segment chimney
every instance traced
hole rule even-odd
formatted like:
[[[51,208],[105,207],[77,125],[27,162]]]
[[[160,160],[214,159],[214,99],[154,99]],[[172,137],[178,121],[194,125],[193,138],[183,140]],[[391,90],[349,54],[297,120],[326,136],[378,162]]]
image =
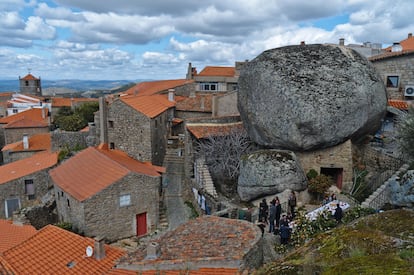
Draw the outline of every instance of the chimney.
[[[41,108],[42,112],[42,118],[45,119],[46,118],[45,109],[46,108]]]
[[[408,38],[411,38],[412,37],[412,33],[408,33]]]
[[[100,97],[99,100],[99,112],[100,136],[100,143],[107,144],[108,142],[108,129],[107,125],[108,121],[107,116],[108,116],[107,111],[108,113],[106,102],[104,97]]]
[[[159,243],[155,242],[150,242],[147,247],[147,254],[146,259],[156,259],[160,256],[161,252],[160,246]]]
[[[306,45],[305,44],[305,41],[301,41],[300,44],[302,46]]]
[[[94,248],[94,253],[95,259],[100,260],[104,258],[105,258],[105,254],[104,239],[105,238],[97,236],[99,237],[95,237]]]
[[[28,134],[23,134],[23,149],[27,150],[28,148],[29,150],[29,145]]]
[[[399,42],[394,42],[391,48],[391,52],[399,52],[403,50],[403,49]]]
[[[175,90],[173,89],[169,89],[168,92],[168,100],[172,102],[174,102],[175,98],[174,100],[175,93]]]
[[[339,46],[344,46],[345,39],[344,38],[340,38],[339,41]]]

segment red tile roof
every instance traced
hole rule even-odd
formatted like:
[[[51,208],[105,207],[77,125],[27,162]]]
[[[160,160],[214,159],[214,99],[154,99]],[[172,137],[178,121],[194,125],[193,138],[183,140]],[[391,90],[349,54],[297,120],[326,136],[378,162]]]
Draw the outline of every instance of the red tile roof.
[[[165,275],[184,275],[182,274],[191,275],[238,275],[242,274],[238,268],[221,268],[217,267],[217,268],[212,267],[208,268],[204,267],[196,269],[176,270],[162,270],[161,272],[158,270],[152,270],[138,271],[140,272],[130,270],[120,269],[114,269],[105,274],[110,275],[137,275],[135,274],[144,275],[156,275],[160,274]]]
[[[211,66],[207,66],[199,73],[195,76],[215,76],[234,77],[235,75],[235,67],[229,67]]]
[[[213,95],[211,94],[197,94],[196,96],[190,97],[176,97],[176,110],[185,111],[207,112],[212,112],[212,99]]]
[[[406,101],[402,100],[390,100],[392,99],[388,100],[388,105],[396,108],[402,110],[408,110],[408,103]]]
[[[23,117],[21,118],[13,121],[5,125],[4,128],[10,129],[21,128],[38,128],[47,127],[50,125],[46,122],[40,121],[30,119],[30,118]]]
[[[34,235],[37,231],[33,226],[29,225],[19,225],[13,224],[12,220],[6,220],[0,219],[0,255],[7,250],[13,247],[29,238]]]
[[[157,240],[152,241],[159,244],[160,248],[160,255],[156,258],[146,258],[146,249],[141,249],[129,253],[120,259],[118,266],[120,268],[126,268],[130,266],[142,267],[150,265],[155,265],[161,269],[158,270],[169,270],[172,264],[178,266],[187,262],[191,262],[200,268],[205,268],[213,266],[214,262],[216,267],[224,267],[233,271],[240,268],[246,254],[260,242],[261,238],[261,233],[259,228],[255,224],[245,221],[240,220],[223,218],[214,216],[204,216],[191,220],[181,225],[174,230],[167,232]],[[204,266],[207,261],[209,266]]]
[[[114,265],[116,260],[126,252],[105,244],[105,257],[98,261],[94,256],[86,257],[86,250],[87,246],[94,247],[94,240],[89,238],[84,237],[52,225],[48,225],[40,230],[33,236],[22,243],[6,251],[3,255],[3,259],[14,269],[16,274],[103,274],[111,269]]]
[[[187,123],[186,128],[198,139],[199,139],[217,136],[222,136],[230,134],[233,131],[238,131],[236,132],[244,131],[243,123],[241,122],[235,122],[231,123]]]
[[[411,55],[414,53],[414,50],[403,50],[405,51],[393,52],[386,52],[378,55],[372,56],[367,59],[372,62],[395,57],[399,57]]]
[[[78,105],[79,103],[92,102],[98,102],[98,99],[94,98],[65,98],[53,97],[52,100],[52,107],[71,107],[74,103],[74,105]]]
[[[169,101],[165,95],[153,95],[151,96],[125,96],[120,98],[120,100],[146,116],[150,118],[153,118],[166,111],[166,110],[175,106],[175,102]]]
[[[49,172],[55,184],[79,201],[83,201],[91,197],[130,173],[136,173],[154,177],[160,176],[157,168],[148,163],[138,161],[130,157],[124,152],[117,150],[108,150],[89,147],[74,156]]]
[[[3,151],[9,150],[14,151],[31,151],[46,150],[50,150],[51,148],[51,134],[49,133],[43,133],[41,134],[37,134],[32,136],[28,138],[29,143],[29,147],[28,149],[24,149],[23,145],[23,141],[21,141],[9,144],[3,147],[2,150]]]
[[[20,160],[16,161],[0,166],[0,184],[3,184],[19,178],[51,167],[57,164],[57,157],[58,153],[40,152],[30,157]]]
[[[22,78],[20,79],[25,80],[38,80],[40,79],[33,76],[33,75],[29,73],[30,74],[28,74]]]
[[[33,108],[28,110],[27,110],[13,115],[1,118],[0,119],[0,124],[7,124],[12,122],[15,121],[23,119],[28,119],[34,121],[42,122],[47,123],[48,121],[48,109],[46,108]]]
[[[194,80],[180,79],[176,79],[178,80],[164,80],[156,81],[142,82],[130,88],[126,91],[124,93],[131,95],[153,95],[164,91],[168,91],[168,89],[172,89],[181,86],[186,85],[184,84],[194,83]]]

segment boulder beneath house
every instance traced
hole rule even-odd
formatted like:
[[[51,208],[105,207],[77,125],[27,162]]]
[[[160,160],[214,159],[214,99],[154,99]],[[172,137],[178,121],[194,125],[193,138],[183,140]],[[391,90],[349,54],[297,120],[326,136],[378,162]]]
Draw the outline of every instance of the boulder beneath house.
[[[363,137],[367,134],[376,132],[386,111],[387,100],[385,87],[382,80],[368,60],[354,50],[339,46],[314,44],[316,45],[307,45],[289,46],[267,50],[245,65],[240,72],[239,82],[238,105],[241,117],[251,139],[257,143],[270,148],[286,149],[296,151],[304,151],[330,147],[341,143],[350,138],[358,139]]]
[[[267,150],[260,150],[244,156],[240,159],[240,172],[237,189],[239,195],[242,201],[250,201],[256,198],[279,193],[287,189],[297,191],[304,190],[307,186],[307,182],[305,174],[293,152],[285,150],[276,150],[271,149]]]

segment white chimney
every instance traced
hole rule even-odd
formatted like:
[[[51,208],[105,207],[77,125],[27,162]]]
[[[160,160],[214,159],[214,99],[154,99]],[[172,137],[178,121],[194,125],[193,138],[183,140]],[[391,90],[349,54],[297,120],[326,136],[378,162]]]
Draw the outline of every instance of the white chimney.
[[[42,112],[42,117],[44,120],[46,116],[45,112],[45,108],[41,108]]]
[[[23,148],[25,149],[29,149],[29,143],[28,136],[27,134],[23,134]]]
[[[169,89],[168,92],[168,100],[172,102],[174,102],[175,92],[175,90],[173,89]]]
[[[401,47],[400,43],[396,42],[394,42],[391,48],[391,52],[399,52],[403,50],[402,45]]]
[[[94,253],[95,259],[100,260],[104,258],[105,258],[105,254],[104,239],[103,237],[95,237],[94,248]]]

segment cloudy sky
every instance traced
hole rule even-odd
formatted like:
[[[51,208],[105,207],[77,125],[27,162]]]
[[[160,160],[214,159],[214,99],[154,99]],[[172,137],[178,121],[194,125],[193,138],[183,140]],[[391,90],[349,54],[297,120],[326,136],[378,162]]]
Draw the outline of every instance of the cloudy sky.
[[[199,70],[208,65],[233,66],[235,62],[253,58],[266,49],[301,43],[338,43],[339,38],[345,38],[345,44],[369,42],[381,43],[385,46],[406,38],[408,33],[414,32],[414,1],[408,0],[237,0],[230,1],[218,0],[52,0],[45,1],[31,0],[0,0],[0,79],[15,78],[26,75],[30,68],[32,74],[47,79],[87,79],[91,80],[114,79],[171,79],[184,78],[189,61]]]

